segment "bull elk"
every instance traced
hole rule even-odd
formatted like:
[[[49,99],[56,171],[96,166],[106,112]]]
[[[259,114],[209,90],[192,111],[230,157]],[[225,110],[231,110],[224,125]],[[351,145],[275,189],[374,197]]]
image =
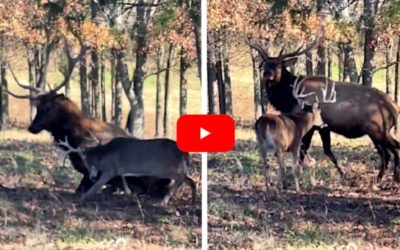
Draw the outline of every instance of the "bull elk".
[[[325,153],[335,165],[341,176],[345,175],[342,169],[331,149],[331,140],[330,133],[331,131],[349,138],[358,138],[365,135],[369,136],[376,148],[381,158],[381,164],[379,173],[376,180],[380,183],[390,158],[390,151],[394,156],[394,164],[393,169],[395,182],[400,182],[400,178],[398,169],[399,165],[399,152],[400,146],[399,141],[394,138],[390,131],[397,125],[399,109],[396,103],[387,95],[377,89],[345,82],[335,82],[323,76],[297,76],[289,72],[285,67],[296,62],[297,57],[313,49],[317,43],[315,42],[304,48],[303,46],[291,53],[283,54],[283,48],[277,57],[272,57],[268,55],[267,51],[257,44],[246,40],[249,46],[259,52],[262,58],[263,79],[266,85],[267,95],[270,102],[276,109],[282,112],[287,113],[299,108],[298,102],[293,95],[293,87],[296,82],[301,82],[302,86],[311,88],[334,83],[336,92],[334,102],[330,102],[320,103],[321,113],[321,117],[326,126],[320,127],[313,127],[303,138],[301,161],[306,154],[311,142],[314,131],[318,130],[322,139],[323,147]]]
[[[133,138],[121,138],[115,138],[106,144],[88,148],[84,150],[71,147],[66,137],[64,141],[59,142],[59,146],[64,146],[67,150],[67,154],[72,153],[78,153],[84,160],[86,168],[92,177],[96,177],[100,171],[101,176],[89,190],[80,197],[82,202],[89,196],[100,190],[101,187],[113,178],[121,176],[123,179],[127,176],[151,176],[159,178],[173,179],[173,183],[168,192],[164,197],[161,204],[167,205],[174,192],[184,183],[190,186],[192,193],[192,202],[195,206],[196,184],[187,174],[187,169],[189,165],[189,154],[181,151],[177,146],[176,142],[168,139],[154,139],[144,140]],[[124,180],[125,189],[128,189],[125,182]]]
[[[67,137],[72,146],[84,148],[93,145],[93,139],[88,140],[90,130],[101,143],[106,143],[116,137],[128,137],[129,135],[122,129],[112,124],[108,123],[89,117],[82,112],[77,105],[68,98],[62,94],[56,92],[66,85],[70,79],[74,68],[76,64],[84,55],[87,49],[81,41],[81,49],[78,55],[73,57],[69,51],[67,42],[65,39],[65,47],[67,62],[67,68],[64,73],[64,77],[63,81],[50,91],[45,93],[43,84],[45,77],[41,74],[38,81],[33,86],[22,84],[18,79],[10,66],[10,71],[17,85],[31,92],[27,95],[18,95],[8,91],[12,97],[30,99],[36,106],[36,114],[28,129],[32,134],[37,134],[43,130],[50,132],[56,143]],[[158,193],[165,193],[170,180],[161,180],[145,177],[128,177],[129,184],[139,186],[145,191],[150,188]],[[77,193],[86,191],[93,185],[93,181],[90,180],[88,172],[78,154],[72,153],[69,155],[73,168],[83,175],[83,177],[76,191]],[[110,185],[121,187],[121,178],[111,179]],[[156,190],[152,187],[157,187]]]

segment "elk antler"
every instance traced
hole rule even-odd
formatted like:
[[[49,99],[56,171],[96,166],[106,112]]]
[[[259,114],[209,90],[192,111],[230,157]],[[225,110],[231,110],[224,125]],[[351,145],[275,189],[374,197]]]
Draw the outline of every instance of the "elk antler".
[[[19,95],[15,94],[9,90],[7,90],[7,93],[16,98],[23,99],[34,99],[38,97],[40,95],[44,93],[44,90],[36,87],[23,84],[22,84],[16,76],[10,64],[7,61],[7,65],[15,82],[16,82],[18,86],[24,89],[27,89],[34,93],[26,95]]]
[[[67,68],[64,73],[63,71],[62,74],[64,75],[64,79],[59,85],[55,87],[52,91],[56,92],[66,85],[69,81],[71,77],[73,70],[75,66],[78,62],[85,54],[89,48],[89,47],[85,45],[80,35],[75,32],[71,31],[78,40],[80,45],[80,50],[78,54],[74,57],[72,56],[70,51],[69,49],[69,45],[67,40],[64,36],[65,55],[66,53],[67,61]]]
[[[259,52],[262,58],[265,60],[269,58],[269,56],[266,50],[264,49],[258,44],[250,42],[249,38],[246,36],[245,35],[245,39],[246,45],[247,43],[249,47]]]

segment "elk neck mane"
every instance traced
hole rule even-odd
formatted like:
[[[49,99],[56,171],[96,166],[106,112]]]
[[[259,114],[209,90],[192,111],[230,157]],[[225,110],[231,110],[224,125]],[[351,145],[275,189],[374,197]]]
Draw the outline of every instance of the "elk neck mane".
[[[292,86],[296,80],[297,77],[291,73],[284,67],[282,70],[282,76],[280,82],[273,84],[269,84],[267,81],[266,87],[268,99],[274,108],[281,112],[286,113],[290,113],[298,105],[297,100],[293,97],[292,92],[293,88]],[[298,77],[303,78],[303,75]]]
[[[88,130],[93,132],[105,129],[110,125],[100,120],[95,119],[87,116],[79,109],[78,105],[65,96],[64,98],[58,101],[58,103],[61,109],[63,118],[63,124],[53,131],[51,131],[56,140],[63,139],[67,135],[70,137],[71,143],[75,146],[79,145],[87,136]]]

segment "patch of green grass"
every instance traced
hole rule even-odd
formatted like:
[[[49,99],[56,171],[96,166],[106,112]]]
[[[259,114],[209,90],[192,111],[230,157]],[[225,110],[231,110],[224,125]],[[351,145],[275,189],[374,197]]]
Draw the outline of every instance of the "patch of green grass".
[[[297,246],[318,247],[327,247],[330,241],[331,243],[333,238],[337,238],[333,235],[324,233],[320,230],[314,225],[309,225],[307,229],[306,228],[303,232],[299,232],[295,229],[291,228],[286,228],[284,232],[283,233],[288,240],[288,245],[299,247]]]
[[[7,159],[8,164],[3,165],[0,170],[6,174],[21,175],[40,175],[43,170],[43,166],[40,162],[40,159],[35,157],[33,153],[28,151],[18,152],[11,152],[3,151],[0,158]]]
[[[59,226],[61,227],[57,230],[58,238],[59,240],[66,243],[93,243],[107,239],[111,238],[111,236],[108,230],[97,230],[95,231],[91,229],[88,225],[86,226],[82,225],[82,226],[74,228],[70,228]]]

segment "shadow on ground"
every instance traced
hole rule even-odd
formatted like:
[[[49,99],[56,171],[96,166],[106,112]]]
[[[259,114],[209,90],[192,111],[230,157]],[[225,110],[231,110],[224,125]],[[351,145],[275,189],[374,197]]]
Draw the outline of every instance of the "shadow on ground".
[[[302,192],[295,193],[292,186],[281,193],[271,191],[266,193],[261,168],[261,164],[254,140],[242,141],[238,140],[235,149],[227,154],[214,154],[209,156],[209,209],[210,241],[211,249],[274,249],[278,247],[319,247],[324,246],[328,249],[353,242],[361,249],[378,248],[384,247],[397,249],[400,242],[400,204],[399,187],[392,179],[392,170],[388,171],[380,184],[374,184],[379,161],[378,156],[369,144],[354,146],[338,143],[333,148],[338,157],[343,160],[347,173],[346,179],[340,179],[336,170],[323,153],[321,147],[315,146],[311,152],[317,163],[304,170],[302,182]],[[287,168],[286,182],[291,183],[293,178]],[[272,165],[277,166],[273,158]]]
[[[200,247],[201,237],[200,227],[201,223],[201,217],[200,202],[193,208],[191,204],[191,194],[190,189],[185,187],[171,201],[167,208],[158,205],[160,199],[147,196],[140,196],[144,219],[142,217],[136,199],[122,194],[113,194],[105,192],[94,195],[83,203],[78,203],[78,197],[73,193],[79,177],[70,166],[61,167],[55,155],[52,146],[37,143],[10,141],[0,141],[0,245],[29,245],[30,240],[43,236],[47,242],[99,242],[109,239],[115,239],[121,237],[130,238],[151,244],[172,247],[182,247],[191,249]],[[196,154],[193,158],[193,169],[199,169],[199,158]],[[197,182],[199,178],[197,170],[193,177]],[[199,202],[201,196],[198,191],[197,197]]]

